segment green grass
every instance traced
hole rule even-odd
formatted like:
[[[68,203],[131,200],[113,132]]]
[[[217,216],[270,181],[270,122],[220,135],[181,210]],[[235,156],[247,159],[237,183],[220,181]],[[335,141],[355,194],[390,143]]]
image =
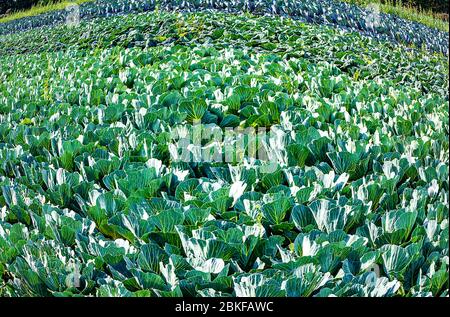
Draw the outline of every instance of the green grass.
[[[430,27],[436,28],[443,31],[449,32],[449,27],[448,20],[443,19],[442,16],[429,10],[425,10],[405,4],[400,0],[389,0],[385,1],[377,0],[341,0],[349,3],[356,4],[362,6],[367,6],[375,3],[379,5],[381,12],[395,15],[407,20],[418,22]]]
[[[65,9],[68,5],[76,3],[77,4],[93,1],[94,0],[74,0],[72,1],[65,1],[52,3],[45,5],[36,5],[29,9],[21,11],[14,12],[4,17],[0,18],[0,23],[3,23],[22,18],[32,16],[34,16],[51,11],[61,10]]]

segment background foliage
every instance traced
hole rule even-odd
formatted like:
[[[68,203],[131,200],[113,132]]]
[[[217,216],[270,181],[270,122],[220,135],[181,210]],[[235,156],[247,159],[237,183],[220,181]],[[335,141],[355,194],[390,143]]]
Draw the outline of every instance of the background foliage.
[[[371,3],[376,3],[391,4],[395,4],[407,7],[414,7],[421,10],[427,11],[431,11],[437,13],[447,13],[447,15],[449,11],[448,2],[447,0],[345,0],[345,1],[361,5],[367,5]]]
[[[9,8],[12,12],[13,11],[21,10],[29,8],[34,5],[38,4],[41,5],[45,5],[50,3],[61,2],[61,0],[0,0],[0,14],[4,14]],[[406,5],[416,6],[422,9],[427,10],[431,10],[438,13],[448,13],[449,9],[447,0],[403,0],[402,3]],[[354,0],[355,4],[359,2],[369,3],[373,1],[362,0]],[[383,0],[382,2],[387,2]]]
[[[31,7],[31,6],[39,4],[40,5],[44,5],[57,2],[62,2],[59,0],[1,0],[0,3],[0,14],[3,14],[8,10],[14,11],[26,9]]]

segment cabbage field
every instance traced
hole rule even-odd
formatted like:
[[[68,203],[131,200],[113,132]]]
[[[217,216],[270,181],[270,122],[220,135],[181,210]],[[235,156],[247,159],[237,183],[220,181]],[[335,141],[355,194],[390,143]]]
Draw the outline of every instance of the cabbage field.
[[[193,297],[391,297],[434,297],[449,296],[449,84],[448,33],[383,13],[370,20],[368,9],[337,1],[311,0],[160,0],[98,0],[80,5],[80,24],[66,25],[67,11],[57,11],[0,24],[0,297],[44,296]]]

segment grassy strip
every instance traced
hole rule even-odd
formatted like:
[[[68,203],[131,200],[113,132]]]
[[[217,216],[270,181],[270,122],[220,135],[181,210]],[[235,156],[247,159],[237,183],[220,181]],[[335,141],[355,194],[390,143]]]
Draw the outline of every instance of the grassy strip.
[[[60,10],[64,10],[68,5],[75,4],[82,4],[82,3],[94,1],[95,0],[75,0],[71,1],[65,1],[47,4],[48,5],[36,5],[29,9],[21,11],[14,12],[4,17],[0,18],[0,23],[4,23],[23,18],[33,16],[39,15],[47,12]]]
[[[367,6],[375,4],[379,6],[381,12],[384,13],[395,15],[403,19],[421,23],[427,26],[432,27],[444,31],[449,32],[449,23],[442,18],[442,16],[435,13],[430,10],[426,10],[406,4],[403,4],[401,0],[389,0],[385,1],[377,0],[341,0],[349,3],[356,4],[362,6]]]

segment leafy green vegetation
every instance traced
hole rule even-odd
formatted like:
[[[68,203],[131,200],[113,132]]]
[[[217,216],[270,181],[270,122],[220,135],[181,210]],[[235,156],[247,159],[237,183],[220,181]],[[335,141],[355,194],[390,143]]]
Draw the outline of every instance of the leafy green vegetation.
[[[418,88],[424,92],[436,91],[448,96],[448,63],[446,58],[439,54],[431,54],[403,48],[388,42],[379,42],[355,33],[344,32],[328,27],[319,27],[293,20],[282,21],[280,18],[258,17],[251,15],[242,16],[217,13],[213,16],[204,13],[186,14],[161,13],[157,15],[150,13],[100,19],[82,23],[76,27],[60,26],[49,29],[39,29],[0,37],[0,56],[28,53],[53,52],[59,50],[102,49],[116,46],[125,47],[147,47],[178,44],[195,46],[208,43],[224,48],[231,46],[244,47],[250,50],[275,53],[281,56],[297,56],[313,61],[326,61],[334,64],[341,70],[358,79],[374,79],[381,76],[392,80],[394,85],[405,85]],[[409,71],[405,70],[405,65],[415,65]],[[234,32],[237,28],[244,31],[239,33]]]
[[[0,296],[88,296],[151,297],[182,296],[281,296],[300,297],[357,296],[448,296],[449,283],[448,265],[449,235],[449,138],[448,58],[442,54],[409,47],[328,26],[311,24],[286,18],[212,12],[174,13],[160,11],[86,20],[78,25],[46,27],[0,36]]]
[[[418,22],[430,27],[436,28],[443,31],[449,32],[449,27],[448,20],[443,20],[438,13],[433,12],[431,9],[421,9],[420,7],[414,6],[408,3],[404,3],[400,0],[389,0],[385,1],[379,0],[339,0],[362,6],[367,6],[375,4],[379,5],[381,12],[394,15],[407,20]],[[10,14],[0,18],[0,23],[8,22],[26,17],[35,16],[51,11],[64,10],[68,5],[76,3],[78,4],[95,1],[96,0],[76,0],[72,1],[50,1],[40,2],[29,9],[15,11]]]
[[[332,25],[346,31],[355,31],[378,40],[384,40],[413,46],[417,48],[441,53],[448,55],[449,44],[448,33],[413,21],[404,20],[392,15],[378,14],[372,10],[338,1],[315,0],[311,1],[292,1],[285,3],[281,0],[274,1],[266,0],[256,1],[252,0],[216,1],[198,0],[194,1],[178,0],[135,0],[131,1],[115,0],[98,0],[94,2],[88,2],[80,5],[77,11],[77,20],[87,20],[97,17],[103,17],[119,13],[133,13],[151,11],[177,11],[188,12],[209,11],[213,10],[222,12],[235,13],[245,12],[257,15],[286,16],[305,22],[311,23]],[[66,24],[68,15],[67,11],[51,11],[36,17],[30,17],[3,23],[0,34],[10,34],[25,31],[30,29],[61,24]]]

